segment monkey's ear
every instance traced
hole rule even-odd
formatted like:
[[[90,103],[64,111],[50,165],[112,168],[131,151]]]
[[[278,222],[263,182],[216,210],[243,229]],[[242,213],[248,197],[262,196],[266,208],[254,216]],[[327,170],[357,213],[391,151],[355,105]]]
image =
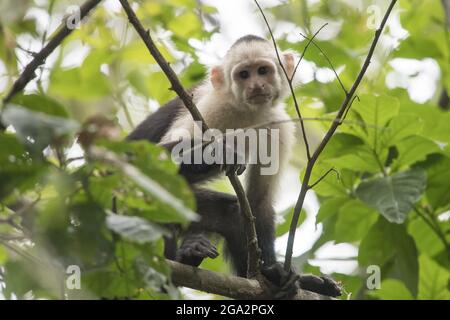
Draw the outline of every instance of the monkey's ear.
[[[214,88],[217,90],[223,87],[224,83],[224,77],[222,69],[220,67],[216,66],[211,69],[211,82]]]
[[[292,76],[294,72],[296,61],[297,56],[295,52],[289,51],[284,51],[282,55],[283,59],[283,63],[286,71],[290,79]]]

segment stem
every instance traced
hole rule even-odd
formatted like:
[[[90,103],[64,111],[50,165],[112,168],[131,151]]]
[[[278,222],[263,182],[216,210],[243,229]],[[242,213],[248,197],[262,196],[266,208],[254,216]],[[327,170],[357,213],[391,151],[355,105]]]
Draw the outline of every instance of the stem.
[[[14,82],[13,86],[9,92],[3,100],[4,104],[8,103],[14,95],[23,90],[26,85],[36,76],[35,71],[38,67],[44,63],[46,59],[61,43],[73,30],[73,28],[69,28],[65,19],[61,24],[58,31],[52,39],[48,42],[46,46],[42,48],[39,52],[35,54],[33,59],[24,69],[18,79]],[[89,0],[84,3],[80,8],[80,18],[82,19],[89,14],[89,12],[99,4],[102,0]]]
[[[306,194],[309,189],[309,180],[316,161],[332,137],[339,125],[340,121],[353,100],[353,97],[366,72],[369,65],[375,49],[390,14],[397,0],[392,0],[384,16],[380,26],[375,32],[375,36],[373,40],[367,56],[361,69],[354,83],[343,102],[337,114],[335,119],[339,121],[333,121],[333,122],[318,147],[315,151],[310,159],[308,160],[302,184],[301,190],[294,209],[294,212],[290,227],[288,242],[286,250],[284,268],[288,272],[291,268],[292,255],[296,229],[299,218]]]
[[[262,15],[271,37],[279,64],[284,74],[289,86],[292,98],[293,98],[294,104],[298,117],[300,120],[302,134],[305,145],[306,152],[308,161],[311,158],[309,145],[305,129],[303,120],[296,97],[291,77],[289,77],[279,54],[278,48],[273,34],[270,26],[264,13],[257,0],[254,0]]]
[[[435,217],[430,214],[427,215],[423,213],[416,207],[414,207],[414,210],[417,214],[435,233],[440,239],[442,242],[448,255],[448,259],[450,260],[450,245],[445,236],[445,235],[442,231],[439,226],[434,219],[434,218]]]

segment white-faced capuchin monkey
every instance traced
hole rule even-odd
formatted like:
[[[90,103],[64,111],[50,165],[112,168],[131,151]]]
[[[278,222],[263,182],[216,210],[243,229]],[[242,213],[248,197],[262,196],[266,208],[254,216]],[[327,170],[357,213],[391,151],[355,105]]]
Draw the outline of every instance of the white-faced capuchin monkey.
[[[288,84],[271,43],[264,39],[253,35],[247,35],[237,40],[228,51],[221,65],[212,68],[208,80],[191,90],[194,101],[209,127],[224,132],[228,129],[246,129],[269,123],[275,123],[264,128],[278,129],[278,141],[269,140],[268,147],[279,152],[275,157],[277,171],[271,174],[265,174],[260,170],[265,166],[257,159],[246,166],[246,192],[254,217],[258,241],[262,254],[262,272],[278,291],[277,297],[287,297],[296,292],[298,284],[302,288],[332,296],[340,295],[340,287],[329,278],[306,275],[297,276],[294,272],[285,272],[281,264],[277,263],[274,249],[275,231],[273,201],[278,185],[281,172],[287,163],[294,139],[295,128],[292,122],[279,122],[290,118],[284,110],[283,100],[289,93]],[[215,258],[219,253],[207,237],[210,233],[220,234],[224,239],[227,253],[238,276],[246,277],[247,267],[247,245],[243,219],[236,196],[205,189],[198,186],[204,181],[230,170],[236,170],[239,175],[245,168],[241,165],[222,165],[217,163],[209,164],[203,163],[181,163],[180,172],[190,184],[195,195],[197,203],[197,211],[201,217],[200,221],[192,223],[183,235],[183,242],[178,249],[176,233],[172,238],[166,238],[165,254],[167,258],[197,267],[206,257]],[[147,118],[129,135],[128,140],[146,139],[154,143],[158,143],[171,150],[180,141],[173,138],[188,133],[193,137],[195,123],[180,99],[176,97]],[[289,51],[280,54],[286,73],[291,77],[295,67],[295,55]]]

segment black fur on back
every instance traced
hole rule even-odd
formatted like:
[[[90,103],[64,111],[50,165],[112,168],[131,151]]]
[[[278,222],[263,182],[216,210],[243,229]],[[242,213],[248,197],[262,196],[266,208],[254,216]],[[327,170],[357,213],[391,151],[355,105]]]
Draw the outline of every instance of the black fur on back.
[[[167,104],[160,108],[149,116],[142,122],[128,135],[127,140],[148,140],[151,142],[156,143],[160,142],[161,138],[165,135],[175,119],[180,112],[184,106],[180,98],[177,97],[168,102]]]

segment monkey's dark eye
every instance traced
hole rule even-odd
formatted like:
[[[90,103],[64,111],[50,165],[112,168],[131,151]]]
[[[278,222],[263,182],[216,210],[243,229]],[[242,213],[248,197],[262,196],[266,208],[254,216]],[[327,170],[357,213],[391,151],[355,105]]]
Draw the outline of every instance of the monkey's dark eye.
[[[260,67],[258,69],[258,74],[260,75],[264,75],[268,73],[269,71],[268,67],[264,66]]]
[[[248,71],[244,70],[239,72],[239,76],[241,79],[245,79],[249,78],[250,75]]]

